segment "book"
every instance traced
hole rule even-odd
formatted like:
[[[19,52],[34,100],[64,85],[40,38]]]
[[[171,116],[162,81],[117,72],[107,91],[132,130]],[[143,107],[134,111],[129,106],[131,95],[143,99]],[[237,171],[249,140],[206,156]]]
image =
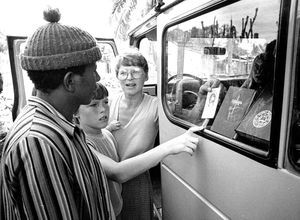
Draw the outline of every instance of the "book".
[[[250,107],[249,111],[239,125],[236,130],[237,134],[250,140],[255,141],[261,143],[268,143],[270,140],[271,118],[272,118],[272,109],[273,97],[270,89],[264,89],[262,92]]]
[[[230,138],[235,138],[236,134],[235,128],[236,129],[240,123],[252,102],[256,91],[251,89],[230,86],[223,101],[219,110],[212,125],[211,130],[215,132]]]

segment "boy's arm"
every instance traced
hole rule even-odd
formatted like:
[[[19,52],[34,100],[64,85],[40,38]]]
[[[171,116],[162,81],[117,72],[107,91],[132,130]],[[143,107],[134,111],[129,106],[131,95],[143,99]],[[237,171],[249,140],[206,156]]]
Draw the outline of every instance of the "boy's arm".
[[[95,150],[91,147],[101,162],[103,168],[108,178],[121,183],[125,182],[144,172],[152,167],[156,165],[164,158],[169,155],[184,152],[188,153],[192,155],[196,148],[198,143],[198,138],[192,136],[192,133],[197,130],[190,129],[185,133],[158,146],[144,153],[134,157],[124,160],[120,162],[117,162]]]

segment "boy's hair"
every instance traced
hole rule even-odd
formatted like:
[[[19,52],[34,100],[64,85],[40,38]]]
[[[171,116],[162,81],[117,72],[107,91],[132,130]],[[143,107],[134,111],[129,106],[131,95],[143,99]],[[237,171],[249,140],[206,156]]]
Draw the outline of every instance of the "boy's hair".
[[[109,94],[107,89],[104,85],[99,82],[97,82],[97,87],[94,98],[92,99],[100,100],[106,97],[108,97]]]
[[[137,50],[135,49],[131,49],[131,50],[118,56],[116,60],[116,64],[115,68],[116,76],[118,75],[119,70],[121,66],[137,66],[141,68],[142,68],[146,75],[147,77],[148,75],[148,70],[149,70],[147,61],[143,55]]]

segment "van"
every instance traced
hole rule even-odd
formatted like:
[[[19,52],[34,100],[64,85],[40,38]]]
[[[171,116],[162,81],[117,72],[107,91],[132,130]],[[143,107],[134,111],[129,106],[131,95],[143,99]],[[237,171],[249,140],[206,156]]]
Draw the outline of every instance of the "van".
[[[300,219],[300,192],[299,109],[299,66],[300,62],[299,58],[300,4],[297,0],[286,1],[272,0],[232,0],[187,0],[183,1],[162,1],[129,33],[131,45],[139,47],[141,51],[149,51],[148,59],[155,63],[157,78],[157,96],[159,100],[159,132],[160,142],[164,142],[181,134],[192,126],[202,126],[206,128],[197,134],[200,140],[199,148],[193,157],[183,154],[167,157],[161,164],[162,218],[171,220],[196,219]],[[219,87],[211,92],[204,94],[201,90],[207,81],[220,82]],[[209,99],[214,93],[218,97],[213,107],[208,107]],[[209,112],[204,116],[203,111]]]
[[[159,142],[161,143],[180,135],[193,126],[202,126],[202,130],[195,133],[199,140],[199,147],[193,156],[182,154],[166,157],[152,176],[155,183],[159,182],[159,187],[155,188],[157,196],[155,207],[157,217],[165,220],[265,219],[300,219],[300,81],[299,77],[300,59],[300,4],[298,0],[170,0],[158,1],[156,6],[129,32],[130,45],[137,47],[147,58],[150,67],[148,80],[143,92],[159,97]],[[9,36],[8,41],[14,88],[14,98],[13,117],[15,118],[32,91],[32,86],[21,69],[18,55],[24,46],[25,38]],[[117,54],[114,39],[97,39],[106,57],[98,66],[100,73],[108,73],[102,79],[104,83],[112,83],[114,75],[109,61]],[[207,90],[208,85],[213,85],[213,90]]]

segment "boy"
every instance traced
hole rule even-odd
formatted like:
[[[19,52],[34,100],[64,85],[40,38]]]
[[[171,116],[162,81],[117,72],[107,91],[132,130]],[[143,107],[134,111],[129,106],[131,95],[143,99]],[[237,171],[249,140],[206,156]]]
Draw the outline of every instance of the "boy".
[[[118,183],[122,183],[144,172],[150,168],[156,165],[165,157],[172,154],[177,154],[182,152],[186,152],[192,155],[196,148],[197,147],[198,139],[192,136],[190,131],[189,131],[182,135],[156,147],[142,154],[119,162],[119,158],[117,154],[117,144],[115,139],[111,133],[106,128],[108,124],[109,111],[108,98],[108,91],[102,84],[98,83],[98,88],[92,101],[87,105],[81,105],[79,108],[77,113],[74,118],[77,123],[79,123],[84,132],[85,132],[88,145],[100,159],[102,166],[109,180],[108,179],[112,202],[117,217],[120,213],[122,208],[121,185]]]

